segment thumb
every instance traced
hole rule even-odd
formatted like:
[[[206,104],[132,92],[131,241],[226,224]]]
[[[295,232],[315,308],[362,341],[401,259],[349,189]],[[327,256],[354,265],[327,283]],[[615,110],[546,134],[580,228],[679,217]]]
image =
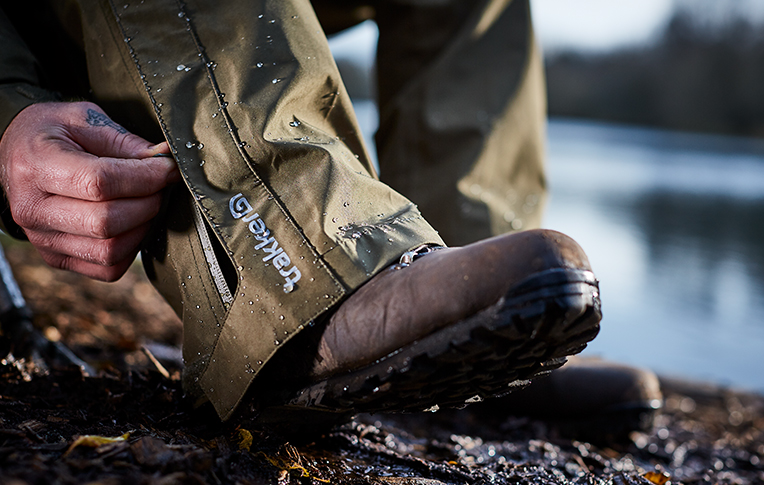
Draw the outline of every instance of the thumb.
[[[166,144],[154,145],[141,137],[131,133],[107,116],[98,106],[91,103],[77,103],[82,122],[76,124],[76,129],[72,131],[73,140],[77,143],[87,152],[100,157],[131,159],[147,158],[166,151]]]
[[[163,157],[172,158],[168,143],[166,142],[162,142],[155,145],[150,146],[139,153],[136,158],[140,158]]]

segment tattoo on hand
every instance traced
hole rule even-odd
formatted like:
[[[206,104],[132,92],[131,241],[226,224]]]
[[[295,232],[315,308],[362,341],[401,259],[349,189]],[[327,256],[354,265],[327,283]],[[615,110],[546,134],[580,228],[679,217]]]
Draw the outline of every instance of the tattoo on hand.
[[[96,111],[92,109],[88,109],[87,112],[88,116],[86,122],[91,126],[107,126],[112,128],[122,134],[127,133],[127,130],[116,123],[103,114]]]

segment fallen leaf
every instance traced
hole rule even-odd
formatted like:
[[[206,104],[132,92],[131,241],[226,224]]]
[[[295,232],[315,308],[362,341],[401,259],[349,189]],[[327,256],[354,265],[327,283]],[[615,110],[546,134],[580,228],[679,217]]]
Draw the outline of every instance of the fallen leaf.
[[[73,449],[79,446],[84,446],[96,448],[103,445],[113,443],[125,441],[129,438],[131,432],[127,432],[119,437],[107,437],[95,435],[83,435],[78,437],[70,446],[64,454],[64,456],[68,455]]]
[[[641,475],[646,479],[652,483],[656,485],[666,485],[669,481],[671,477],[667,473],[663,472],[651,471]]]
[[[238,444],[240,450],[244,450],[249,451],[253,443],[253,438],[252,434],[247,430],[242,428],[238,430],[239,446]]]

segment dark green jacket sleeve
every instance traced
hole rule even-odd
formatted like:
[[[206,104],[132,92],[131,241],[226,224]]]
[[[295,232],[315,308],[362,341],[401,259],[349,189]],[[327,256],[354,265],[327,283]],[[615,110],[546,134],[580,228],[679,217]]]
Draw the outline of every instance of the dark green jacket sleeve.
[[[0,133],[4,133],[11,121],[21,110],[34,103],[59,100],[59,96],[40,87],[40,66],[2,10],[0,8]],[[2,212],[0,216],[3,231],[15,237],[24,237],[23,233],[12,220],[9,209],[3,195]]]

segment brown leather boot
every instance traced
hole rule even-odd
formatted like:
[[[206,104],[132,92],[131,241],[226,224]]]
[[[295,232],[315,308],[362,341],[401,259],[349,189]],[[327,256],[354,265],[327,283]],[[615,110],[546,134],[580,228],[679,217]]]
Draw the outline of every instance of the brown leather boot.
[[[658,377],[652,371],[595,358],[575,357],[571,358],[563,367],[554,371],[546,378],[535,380],[527,387],[502,398],[487,401],[474,410],[482,416],[504,420],[509,416],[527,416],[549,421],[560,434],[573,438],[604,442],[624,439],[633,431],[645,431],[652,428],[655,417],[663,406],[663,398]]]
[[[350,296],[321,328],[314,329],[314,343],[293,344],[291,353],[282,351],[281,361],[271,369],[283,369],[273,383],[294,381],[297,373],[293,364],[301,350],[316,348],[305,385],[289,398],[287,408],[350,412],[406,411],[435,410],[442,406],[457,407],[507,392],[563,364],[566,356],[580,352],[598,332],[601,315],[597,283],[583,250],[570,238],[554,231],[536,230],[496,237],[464,247],[432,250],[419,257],[415,254],[405,254],[402,263],[381,272]],[[284,417],[284,407],[275,413]],[[259,412],[254,404],[249,411]]]

